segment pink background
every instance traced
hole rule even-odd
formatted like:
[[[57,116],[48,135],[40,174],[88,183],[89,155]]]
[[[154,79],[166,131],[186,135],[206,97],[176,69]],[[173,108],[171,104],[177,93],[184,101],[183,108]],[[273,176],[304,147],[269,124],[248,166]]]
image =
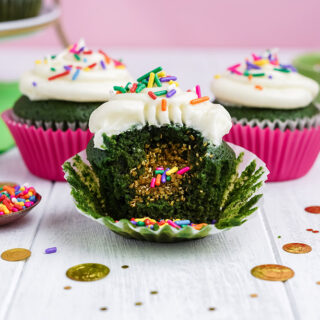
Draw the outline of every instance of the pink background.
[[[117,46],[143,46],[162,47],[166,46],[239,47],[272,47],[276,46],[289,47],[320,47],[320,0],[270,0],[266,1],[236,0],[160,0],[156,1],[142,0],[62,0],[63,16],[62,20],[67,34],[71,43],[82,37],[86,39],[89,46],[100,45],[104,47]],[[10,44],[23,44],[27,46],[50,46],[58,44],[57,38],[51,27],[50,29],[31,38],[16,40]]]

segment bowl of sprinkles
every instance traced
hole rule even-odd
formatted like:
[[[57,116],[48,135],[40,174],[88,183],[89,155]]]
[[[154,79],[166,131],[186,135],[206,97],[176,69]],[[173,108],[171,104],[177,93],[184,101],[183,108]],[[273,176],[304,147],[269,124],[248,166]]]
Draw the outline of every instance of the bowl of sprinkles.
[[[41,195],[36,192],[35,188],[26,184],[20,185],[13,183],[4,182],[0,184],[0,225],[4,225],[15,221],[25,216],[29,212],[37,205],[41,202]]]
[[[112,58],[102,50],[91,50],[82,39],[58,54],[48,55],[42,59],[36,60],[33,69],[24,73],[20,78],[19,85],[22,95],[15,103],[12,109],[6,111],[1,115],[11,133],[30,172],[42,178],[50,180],[64,181],[61,166],[65,160],[85,148],[92,135],[88,128],[88,122],[91,112],[104,102],[109,100],[110,96],[113,92],[113,86],[125,84],[132,79],[126,67],[122,62]],[[34,152],[30,153],[30,144],[34,145]]]
[[[266,163],[270,171],[268,181],[282,181],[300,178],[308,172],[317,158],[320,148],[320,109],[314,102],[319,92],[319,85],[313,80],[298,73],[293,65],[281,62],[278,56],[277,50],[268,50],[260,55],[254,53],[243,62],[232,65],[223,73],[214,76],[211,87],[215,97],[215,102],[223,105],[231,115],[233,123],[230,133],[226,135],[225,140],[241,146],[253,152]]]
[[[232,125],[230,116],[221,105],[211,103],[208,96],[202,96],[200,86],[196,85],[193,89],[185,91],[180,88],[177,77],[166,73],[160,66],[138,78],[136,82],[114,87],[114,96],[90,115],[89,128],[94,135],[88,144],[87,148],[64,163],[65,178],[72,188],[71,194],[80,213],[104,225],[114,232],[128,238],[158,242],[174,242],[202,238],[242,224],[256,211],[261,195],[261,189],[267,177],[268,171],[262,161],[253,154],[240,147],[225,142],[221,139],[230,129]]]

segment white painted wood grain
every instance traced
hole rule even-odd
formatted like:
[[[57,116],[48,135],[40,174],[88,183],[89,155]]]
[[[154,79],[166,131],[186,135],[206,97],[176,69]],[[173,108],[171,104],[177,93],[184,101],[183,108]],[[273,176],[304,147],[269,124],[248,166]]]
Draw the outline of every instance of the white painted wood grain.
[[[45,209],[45,203],[48,198],[52,186],[51,182],[37,178],[30,174],[24,164],[16,148],[0,156],[0,181],[7,181],[21,183],[27,182],[34,186],[39,193],[43,196],[44,201],[37,206],[34,210],[30,211],[28,215],[17,221],[7,225],[0,226],[0,253],[8,249],[20,247],[30,249],[39,225],[43,213]],[[5,319],[5,314],[9,305],[14,297],[15,291],[23,273],[23,269],[26,263],[25,261],[15,262],[8,262],[0,259],[0,319]]]
[[[265,196],[264,215],[270,228],[269,231],[274,242],[276,250],[276,254],[278,262],[286,265],[295,270],[295,277],[286,283],[287,289],[292,298],[292,302],[296,309],[301,319],[319,319],[319,313],[317,312],[320,295],[320,286],[315,283],[320,280],[320,233],[307,232],[306,229],[311,228],[320,231],[320,215],[310,214],[304,211],[304,208],[311,205],[320,205],[320,156],[312,170],[304,177],[298,180],[286,182],[268,184],[265,191]],[[292,242],[301,242],[311,245],[313,250],[310,253],[297,255],[285,252],[282,248],[283,245]],[[278,235],[282,235],[279,240]]]
[[[250,268],[260,263],[271,263],[275,261],[262,221],[259,216],[241,227],[203,240],[176,244],[157,244],[125,239],[112,233],[104,227],[78,214],[70,198],[66,196],[68,189],[65,183],[56,183],[31,249],[33,253],[25,267],[7,315],[7,319],[19,319],[23,317],[27,319],[66,319],[73,317],[80,319],[101,319],[106,316],[99,308],[106,305],[109,309],[107,313],[108,319],[212,319],[213,315],[219,319],[232,319],[236,314],[238,319],[291,319],[292,315],[288,299],[283,284],[258,281],[250,275]],[[96,262],[105,264],[110,267],[112,273],[106,278],[97,282],[87,283],[75,282],[66,278],[65,273],[68,267],[84,262]],[[57,246],[59,252],[49,255],[42,254],[46,247]],[[63,290],[64,285],[71,285],[72,289],[68,291]],[[249,295],[256,292],[260,297],[253,299]],[[218,309],[212,313],[208,311],[211,305]],[[133,304],[138,301],[144,302],[140,308]],[[152,290],[160,291],[158,295],[149,295]],[[130,265],[129,270],[120,267],[125,264]]]

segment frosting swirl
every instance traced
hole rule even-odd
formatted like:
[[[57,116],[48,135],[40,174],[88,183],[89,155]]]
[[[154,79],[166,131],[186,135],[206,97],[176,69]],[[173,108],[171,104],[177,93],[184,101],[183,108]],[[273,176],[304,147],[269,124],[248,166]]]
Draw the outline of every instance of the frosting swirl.
[[[36,60],[34,69],[23,74],[20,80],[20,91],[27,96],[31,100],[50,100],[48,99],[86,102],[107,101],[110,96],[110,91],[114,85],[123,85],[132,79],[126,68],[122,63],[107,56],[102,50],[94,51],[87,48],[83,40],[80,41],[57,55],[49,56],[42,60]]]
[[[109,101],[103,104],[91,114],[89,122],[89,128],[91,132],[95,133],[94,140],[94,144],[96,148],[103,149],[103,141],[102,134],[109,136],[115,135],[128,130],[134,126],[141,128],[146,125],[161,126],[174,123],[180,125],[185,125],[201,132],[204,137],[216,145],[220,144],[224,135],[228,133],[232,125],[230,114],[220,105],[211,103],[208,97],[199,97],[199,91],[195,90],[191,90],[187,92],[183,91],[175,84],[163,83],[161,88],[157,87],[144,88],[139,92],[126,92],[114,95]],[[162,91],[163,95],[155,96]],[[163,100],[165,100],[165,108],[163,108]],[[175,90],[174,94],[171,97],[172,90]]]
[[[276,53],[272,53],[271,51],[267,51],[263,56],[257,56],[253,54],[251,60],[247,59],[244,63],[240,63],[230,67],[226,72],[220,75],[216,75],[212,81],[211,88],[215,96],[219,101],[237,106],[282,109],[292,109],[304,107],[310,104],[318,94],[319,90],[319,86],[315,81],[297,73],[294,67],[289,65],[280,64]]]

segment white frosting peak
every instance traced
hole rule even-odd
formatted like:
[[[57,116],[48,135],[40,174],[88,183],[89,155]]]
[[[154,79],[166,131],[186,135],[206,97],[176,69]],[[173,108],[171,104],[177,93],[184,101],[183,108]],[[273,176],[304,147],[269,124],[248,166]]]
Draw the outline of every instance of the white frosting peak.
[[[42,60],[37,60],[34,69],[23,74],[20,80],[20,91],[32,100],[47,100],[52,99],[84,102],[107,101],[110,95],[110,90],[115,85],[125,85],[128,81],[132,81],[131,77],[123,64],[108,57],[102,50],[94,51],[87,48],[82,39],[78,43],[67,49],[55,56],[49,56]],[[51,78],[61,74],[63,75],[54,79]]]
[[[220,144],[224,135],[228,133],[231,128],[232,124],[229,113],[219,104],[214,104],[209,101],[191,105],[190,101],[198,98],[195,92],[184,92],[179,88],[175,88],[176,94],[170,98],[166,98],[167,102],[166,111],[162,111],[161,102],[165,96],[161,96],[154,100],[148,95],[148,91],[158,91],[167,89],[166,84],[163,87],[147,88],[138,93],[129,93],[117,94],[109,101],[103,104],[91,114],[89,122],[89,128],[91,132],[95,133],[94,140],[94,144],[96,148],[102,148],[103,142],[102,134],[104,133],[108,136],[116,135],[128,130],[134,126],[141,128],[146,125],[162,126],[172,123],[180,125],[185,125],[201,132],[204,137],[216,145]]]
[[[269,52],[269,56],[254,58],[247,62],[237,65],[231,67],[224,73],[215,77],[211,86],[213,92],[216,98],[222,102],[229,104],[250,107],[255,107],[281,109],[292,109],[304,107],[310,104],[318,94],[319,90],[319,85],[313,80],[299,74],[295,70],[291,65],[283,65],[279,64],[277,57]]]

